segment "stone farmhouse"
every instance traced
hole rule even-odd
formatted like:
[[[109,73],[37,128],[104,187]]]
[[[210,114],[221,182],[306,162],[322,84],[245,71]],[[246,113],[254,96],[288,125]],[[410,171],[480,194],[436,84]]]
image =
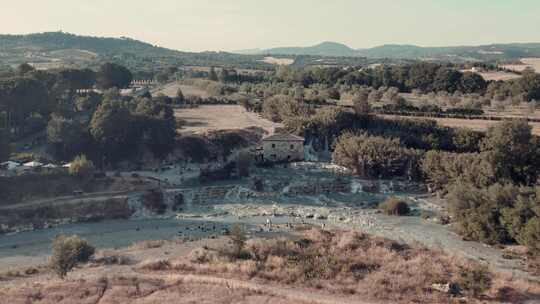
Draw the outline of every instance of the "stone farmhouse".
[[[276,134],[265,138],[262,141],[262,152],[261,157],[263,162],[275,162],[296,161],[300,161],[304,160],[304,138],[290,134]]]

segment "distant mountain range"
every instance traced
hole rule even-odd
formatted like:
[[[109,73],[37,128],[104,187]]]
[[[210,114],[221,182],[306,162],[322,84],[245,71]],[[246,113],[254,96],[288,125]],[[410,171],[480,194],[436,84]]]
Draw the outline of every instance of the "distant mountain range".
[[[222,52],[185,52],[161,47],[126,37],[114,38],[83,36],[62,32],[48,32],[23,35],[0,35],[0,65],[16,65],[27,61],[40,68],[49,68],[71,66],[94,66],[103,61],[115,61],[126,65],[132,68],[151,69],[157,66],[178,65],[225,66],[251,68],[272,67],[272,65],[262,62],[262,56],[244,55]]]
[[[365,49],[353,49],[346,45],[334,42],[324,42],[322,43],[308,47],[285,47],[266,49],[257,49],[238,51],[237,53],[244,54],[296,56],[302,55],[342,57],[356,57],[379,58],[402,59],[426,59],[456,61],[481,60],[516,59],[527,57],[540,57],[540,43],[525,43],[497,44],[477,46],[433,47],[423,47],[412,45],[397,45],[391,44]]]
[[[8,66],[13,67],[24,62],[32,63],[36,68],[46,69],[64,67],[95,67],[105,61],[117,62],[136,70],[154,70],[173,65],[189,65],[265,69],[273,69],[273,65],[263,60],[266,56],[280,56],[295,57],[294,65],[299,67],[312,65],[353,66],[380,62],[384,59],[396,62],[406,59],[434,60],[460,62],[467,61],[514,60],[526,57],[540,57],[540,43],[498,44],[479,46],[435,47],[422,47],[411,45],[387,45],[366,49],[354,49],[336,42],[325,42],[309,47],[285,47],[262,50],[256,49],[233,52],[185,52],[161,47],[126,37],[114,38],[83,36],[62,32],[48,32],[24,35],[0,35],[0,68]]]

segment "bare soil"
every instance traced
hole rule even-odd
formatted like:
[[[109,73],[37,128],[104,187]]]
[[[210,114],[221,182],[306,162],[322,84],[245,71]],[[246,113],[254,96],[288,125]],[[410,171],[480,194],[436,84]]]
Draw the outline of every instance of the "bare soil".
[[[222,130],[230,130],[243,129],[251,127],[260,127],[270,134],[273,133],[275,128],[281,125],[262,118],[256,113],[246,111],[244,108],[238,105],[204,105],[199,107],[193,108],[177,109],[174,116],[186,122],[185,125],[178,131],[185,134],[203,134],[209,131]]]

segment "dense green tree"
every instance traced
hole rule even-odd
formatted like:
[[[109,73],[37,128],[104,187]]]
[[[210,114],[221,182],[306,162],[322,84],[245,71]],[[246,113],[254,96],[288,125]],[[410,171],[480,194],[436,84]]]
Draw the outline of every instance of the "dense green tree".
[[[431,150],[426,153],[422,161],[422,170],[426,179],[430,186],[432,191],[447,190],[459,181],[478,187],[486,187],[494,183],[496,179],[494,175],[493,168],[484,155],[477,153],[453,153]]]
[[[57,85],[69,90],[88,89],[92,88],[96,82],[96,73],[89,69],[64,69],[57,72]]]
[[[0,80],[0,111],[6,111],[7,115],[7,127],[16,129],[17,130],[22,126],[25,119],[33,113],[40,113],[44,116],[47,116],[52,110],[48,92],[44,85],[39,81],[33,78],[24,77],[22,78],[13,78],[4,80]]]
[[[518,193],[518,188],[508,185],[505,186],[498,184],[485,188],[479,189],[469,184],[458,183],[453,188],[447,197],[453,217],[457,222],[457,229],[461,234],[470,239],[484,242],[490,244],[506,243],[512,240],[511,236],[501,220],[502,209],[513,207],[514,200]]]
[[[532,255],[540,255],[540,209],[539,200],[540,188],[533,189],[520,187],[510,184],[494,184],[488,187],[479,188],[467,183],[459,182],[453,186],[447,198],[450,205],[450,210],[456,223],[457,231],[468,239],[480,241],[490,244],[503,244],[516,242],[527,247]]]
[[[490,128],[487,133],[486,137],[482,143],[482,150],[485,154],[489,163],[493,166],[497,180],[502,181],[507,181],[527,185],[535,184],[537,180],[540,167],[540,149],[538,138],[532,135],[531,128],[526,120],[505,120]]]
[[[129,155],[135,151],[137,142],[140,137],[140,131],[135,123],[135,119],[127,107],[121,101],[109,100],[104,100],[95,112],[90,123],[90,133],[101,150],[103,155],[108,162],[115,162]]]
[[[171,107],[164,103],[157,103],[149,99],[144,98],[144,99],[139,100],[135,112],[137,116],[137,121],[139,125],[139,129],[142,130],[142,143],[146,145],[150,148],[155,156],[162,157],[171,151],[174,145],[176,133],[176,124],[173,111]]]
[[[420,154],[416,151],[404,148],[400,144],[399,140],[380,137],[375,137],[364,134],[345,133],[337,140],[332,157],[333,162],[353,170],[358,175],[369,178],[387,178],[401,176],[413,178],[418,177]]]
[[[82,152],[89,142],[88,131],[84,128],[82,124],[75,120],[62,117],[61,116],[53,115],[47,125],[47,135],[48,141],[56,158],[67,160]]]
[[[98,87],[102,89],[119,88],[125,88],[129,86],[133,79],[132,73],[126,68],[120,65],[112,63],[106,63],[101,65],[97,73],[97,83]]]
[[[485,91],[487,87],[487,83],[482,76],[476,73],[469,72],[465,72],[461,78],[461,80],[460,89],[465,93],[479,93],[483,94]]]
[[[462,73],[454,69],[450,68],[440,68],[436,73],[431,89],[435,91],[444,91],[452,93],[460,89],[462,78]]]

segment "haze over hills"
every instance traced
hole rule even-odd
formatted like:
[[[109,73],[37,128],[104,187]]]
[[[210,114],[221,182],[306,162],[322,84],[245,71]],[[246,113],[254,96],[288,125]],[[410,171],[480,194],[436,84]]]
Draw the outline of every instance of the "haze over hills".
[[[87,66],[99,61],[116,61],[130,67],[144,67],[147,59],[156,62],[160,62],[164,65],[171,64],[196,65],[209,65],[224,66],[233,65],[246,68],[254,66],[260,67],[271,66],[260,61],[262,56],[244,55],[222,52],[202,52],[198,53],[175,50],[157,46],[141,41],[125,37],[116,38],[83,36],[64,32],[47,32],[24,35],[0,35],[0,65],[16,65],[24,62],[28,62],[43,68],[48,68],[60,66]]]
[[[475,46],[431,47],[423,47],[412,45],[405,45],[389,44],[367,49],[355,49],[343,44],[332,42],[325,42],[309,47],[285,47],[266,49],[265,50],[257,49],[240,51],[237,53],[248,54],[271,55],[286,55],[290,56],[299,55],[338,56],[366,57],[371,58],[412,59],[427,59],[448,60],[452,61],[459,60],[486,60],[509,59],[517,59],[525,57],[535,57],[540,56],[540,43],[524,43],[498,44]]]
[[[24,35],[0,35],[0,65],[15,66],[24,62],[29,62],[40,68],[50,68],[72,66],[92,66],[101,61],[115,61],[132,68],[149,69],[157,63],[162,66],[173,65],[227,66],[271,69],[273,65],[263,62],[264,56],[295,56],[295,65],[323,64],[326,60],[333,64],[356,65],[366,58],[376,60],[380,58],[397,59],[421,59],[460,62],[466,61],[515,60],[525,57],[540,57],[540,43],[498,44],[479,46],[433,47],[421,47],[413,45],[387,45],[366,49],[354,49],[344,44],[333,42],[324,42],[310,47],[282,47],[263,50],[255,49],[240,51],[232,53],[222,52],[204,52],[198,53],[169,49],[126,37],[112,38],[83,36],[61,32],[49,32]]]

